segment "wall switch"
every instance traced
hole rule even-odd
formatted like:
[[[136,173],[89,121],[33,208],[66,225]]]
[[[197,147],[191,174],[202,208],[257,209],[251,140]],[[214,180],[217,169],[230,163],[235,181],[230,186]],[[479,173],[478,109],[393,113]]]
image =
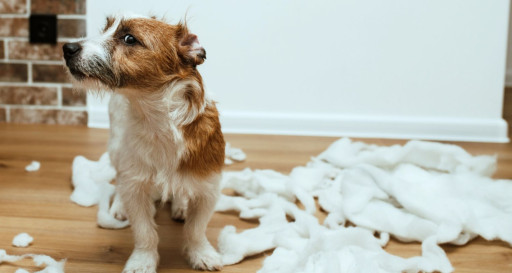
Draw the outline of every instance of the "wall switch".
[[[56,44],[57,40],[57,16],[53,14],[31,14],[29,20],[29,33],[30,43],[37,43]]]

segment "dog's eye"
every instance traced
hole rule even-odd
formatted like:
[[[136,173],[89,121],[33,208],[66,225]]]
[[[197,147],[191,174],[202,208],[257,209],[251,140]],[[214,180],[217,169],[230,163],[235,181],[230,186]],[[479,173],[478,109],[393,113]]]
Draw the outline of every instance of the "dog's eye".
[[[124,43],[128,45],[132,45],[136,43],[138,41],[130,34],[126,34],[123,38]]]

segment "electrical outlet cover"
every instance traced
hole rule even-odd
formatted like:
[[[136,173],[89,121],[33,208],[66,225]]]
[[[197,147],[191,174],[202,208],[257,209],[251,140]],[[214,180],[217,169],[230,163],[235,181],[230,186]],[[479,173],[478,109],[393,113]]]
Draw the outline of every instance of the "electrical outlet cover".
[[[30,43],[37,43],[56,44],[57,40],[57,16],[53,14],[31,14],[29,19]]]

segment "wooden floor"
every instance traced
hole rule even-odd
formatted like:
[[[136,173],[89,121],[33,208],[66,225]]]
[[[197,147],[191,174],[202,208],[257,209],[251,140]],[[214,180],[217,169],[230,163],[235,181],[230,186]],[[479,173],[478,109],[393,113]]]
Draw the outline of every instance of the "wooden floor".
[[[83,208],[68,200],[72,190],[70,182],[72,160],[77,155],[83,155],[90,159],[97,159],[106,149],[108,130],[46,125],[24,125],[0,124],[0,248],[11,254],[38,253],[46,254],[58,259],[67,258],[66,272],[120,272],[132,249],[131,229],[117,230],[99,229],[95,224],[97,207]],[[229,166],[226,170],[239,170],[246,167],[257,168],[270,168],[286,173],[296,166],[303,164],[326,148],[335,138],[275,136],[227,135],[227,139],[233,146],[242,148],[249,156],[246,162]],[[488,242],[478,239],[466,246],[460,247],[447,245],[443,246],[457,272],[512,272],[512,248],[502,242]],[[193,272],[180,254],[182,224],[170,220],[169,208],[165,207],[157,213],[160,239],[159,251],[161,258],[159,272]],[[457,143],[474,154],[497,154],[499,162],[497,177],[512,178],[512,144],[500,144]],[[210,223],[207,236],[215,245],[218,232],[226,225],[231,224],[241,229],[253,227],[256,223],[239,220],[236,215],[216,213]],[[222,272],[255,272],[260,268],[265,254],[245,260],[239,264],[225,267]],[[386,249],[390,252],[405,257],[421,254],[420,244],[403,244],[392,240]],[[13,237],[20,232],[27,232],[36,239],[30,248],[15,248],[10,246]],[[41,161],[40,172],[26,173],[23,168],[33,160]],[[392,140],[364,140],[372,143],[387,145],[405,142]],[[0,264],[0,272],[14,272],[18,265]]]

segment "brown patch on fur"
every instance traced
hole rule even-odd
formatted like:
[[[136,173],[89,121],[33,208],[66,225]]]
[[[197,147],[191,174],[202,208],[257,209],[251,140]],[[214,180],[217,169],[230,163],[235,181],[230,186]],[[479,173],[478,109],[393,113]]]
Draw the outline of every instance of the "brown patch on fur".
[[[189,34],[186,26],[182,24],[170,25],[166,23],[155,19],[141,18],[122,20],[111,42],[112,54],[112,63],[115,64],[113,70],[119,80],[118,87],[131,88],[142,90],[149,90],[154,91],[175,80],[186,78],[190,76],[196,77],[197,72],[194,65],[187,61],[188,56],[182,55],[188,53],[180,50],[180,41]],[[137,43],[130,45],[125,44],[123,38],[127,34],[133,35]]]
[[[225,142],[221,131],[221,127],[218,116],[218,111],[214,105],[207,105],[205,110],[195,121],[190,124],[183,126],[183,134],[187,151],[180,163],[178,171],[199,178],[205,178],[215,173],[220,173],[224,164]]]
[[[194,34],[186,34],[180,41],[178,49],[181,54],[180,54],[186,62],[196,65],[202,64],[206,58],[206,52],[203,47],[197,46],[199,43],[197,36]]]
[[[189,112],[193,109],[191,108],[199,109],[201,108],[203,103],[204,103],[204,91],[203,89],[199,89],[191,85],[187,85],[184,89],[183,94],[184,98],[189,102],[189,109],[188,107]],[[196,82],[201,82],[200,80]]]
[[[115,20],[113,17],[107,17],[105,27],[104,25],[103,32],[104,32],[111,27]]]

